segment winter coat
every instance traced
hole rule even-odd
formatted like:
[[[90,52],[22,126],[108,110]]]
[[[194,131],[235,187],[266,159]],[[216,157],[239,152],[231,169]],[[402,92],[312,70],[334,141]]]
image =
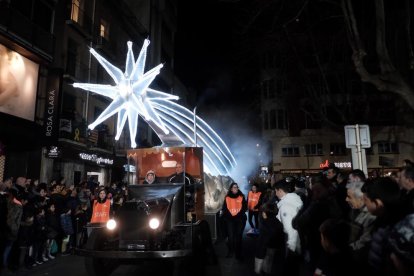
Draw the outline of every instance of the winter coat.
[[[371,241],[371,234],[374,224],[376,217],[369,213],[367,208],[363,207],[359,213],[351,223],[351,233],[350,238],[351,236],[350,244],[351,248],[355,251],[360,250],[368,246]]]
[[[11,241],[15,241],[17,239],[18,235],[18,231],[20,226],[22,214],[23,214],[23,208],[21,202],[15,199],[11,200],[9,200],[7,204],[7,239]]]
[[[298,195],[294,193],[288,193],[284,196],[283,196],[277,204],[279,209],[279,214],[278,212],[277,218],[282,222],[284,231],[287,236],[287,247],[290,251],[300,253],[300,241],[298,233],[292,226],[292,221],[302,207],[303,204],[302,201]]]
[[[60,220],[61,226],[65,235],[70,235],[74,234],[73,226],[72,221],[71,215],[67,214],[68,213],[64,213],[60,215]]]
[[[256,245],[256,250],[255,257],[260,259],[264,259],[266,252],[266,248],[273,248],[277,250],[282,251],[284,248],[285,239],[284,238],[283,226],[281,222],[275,217],[269,217],[265,219],[260,215],[259,232],[259,236]]]

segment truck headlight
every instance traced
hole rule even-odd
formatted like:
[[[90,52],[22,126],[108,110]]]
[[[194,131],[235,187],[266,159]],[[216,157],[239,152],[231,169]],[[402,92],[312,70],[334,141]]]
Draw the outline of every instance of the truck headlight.
[[[115,229],[117,225],[115,220],[113,219],[111,219],[107,221],[106,226],[108,230],[113,230]]]
[[[149,226],[150,228],[155,230],[156,229],[159,227],[160,223],[159,219],[155,218],[152,218],[149,222]]]

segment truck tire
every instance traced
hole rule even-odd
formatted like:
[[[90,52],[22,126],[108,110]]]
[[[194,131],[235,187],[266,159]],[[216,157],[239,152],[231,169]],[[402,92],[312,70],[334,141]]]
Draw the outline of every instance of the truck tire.
[[[107,276],[111,274],[119,265],[117,261],[113,259],[100,258],[90,257],[85,257],[85,267],[87,272],[89,276]],[[91,250],[101,250],[105,242],[106,237],[105,236],[105,229],[93,229],[89,237],[86,245],[86,249]]]

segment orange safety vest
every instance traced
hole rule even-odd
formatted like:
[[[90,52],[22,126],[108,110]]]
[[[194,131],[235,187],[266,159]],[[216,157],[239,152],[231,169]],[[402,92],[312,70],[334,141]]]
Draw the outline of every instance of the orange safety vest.
[[[256,210],[254,207],[258,204],[261,193],[262,192],[257,192],[249,191],[248,196],[248,209],[252,211],[258,211],[257,207]]]
[[[238,198],[232,198],[227,196],[226,198],[226,202],[227,208],[232,216],[235,216],[241,211],[242,207],[243,197],[241,196],[236,197]]]
[[[93,206],[93,210],[92,214],[91,223],[105,223],[109,220],[110,208],[110,200],[107,199],[104,203],[98,203],[97,199],[96,201],[95,199]]]

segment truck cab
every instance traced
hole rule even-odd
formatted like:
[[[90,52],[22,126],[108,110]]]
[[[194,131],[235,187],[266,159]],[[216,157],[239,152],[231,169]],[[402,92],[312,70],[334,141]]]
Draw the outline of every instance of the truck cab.
[[[146,260],[179,260],[191,263],[194,269],[206,262],[215,262],[215,257],[209,226],[204,217],[203,149],[195,147],[158,147],[154,148],[128,150],[128,177],[128,196],[126,200],[106,224],[88,225],[89,235],[85,247],[77,247],[76,252],[81,255],[85,256],[85,264],[89,275],[110,275],[120,264],[139,264]],[[144,181],[148,171],[153,171],[156,180],[150,184]],[[176,167],[181,165],[181,169]]]

